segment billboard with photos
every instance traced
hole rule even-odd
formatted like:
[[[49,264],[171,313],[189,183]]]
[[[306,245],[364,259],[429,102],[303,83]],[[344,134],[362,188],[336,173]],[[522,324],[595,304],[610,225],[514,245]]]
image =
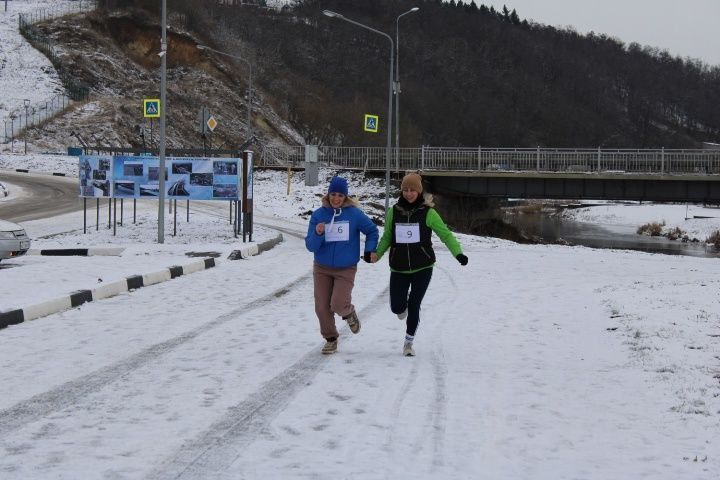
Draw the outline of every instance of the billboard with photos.
[[[80,161],[80,197],[145,198],[159,196],[159,158],[144,156],[81,156]],[[169,199],[202,200],[239,200],[242,192],[241,185],[242,178],[239,159],[229,158],[202,158],[168,157],[165,162],[165,197]]]

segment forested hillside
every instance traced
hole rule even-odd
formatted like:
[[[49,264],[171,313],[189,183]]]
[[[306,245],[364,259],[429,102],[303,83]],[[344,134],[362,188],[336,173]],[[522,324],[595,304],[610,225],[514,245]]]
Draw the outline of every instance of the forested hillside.
[[[625,43],[600,33],[587,35],[525,21],[511,6],[501,12],[481,6],[431,0],[304,0],[281,10],[232,5],[239,2],[196,0],[170,1],[171,23],[180,24],[214,47],[248,58],[255,66],[255,80],[278,112],[288,118],[310,142],[352,145],[385,145],[390,46],[386,38],[320,12],[327,8],[395,37],[395,17],[417,5],[421,10],[403,18],[400,24],[401,145],[557,147],[696,147],[702,141],[720,142],[720,68],[707,66],[698,60],[677,58],[655,48]],[[144,0],[101,0],[100,4],[112,8],[144,7],[157,13],[159,2]],[[364,134],[361,127],[364,113],[380,114],[380,134]]]

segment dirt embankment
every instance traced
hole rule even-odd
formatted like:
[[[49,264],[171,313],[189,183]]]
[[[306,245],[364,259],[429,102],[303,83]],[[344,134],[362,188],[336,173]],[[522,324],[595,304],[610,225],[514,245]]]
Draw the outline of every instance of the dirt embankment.
[[[160,49],[161,29],[143,12],[128,12],[108,14],[94,13],[70,16],[39,25],[42,31],[56,42],[63,63],[75,78],[91,88],[90,101],[72,107],[65,115],[53,119],[29,133],[29,139],[37,148],[52,150],[78,144],[77,134],[90,145],[143,148],[157,147],[159,142],[159,123],[143,117],[142,100],[148,98],[160,98]],[[247,140],[247,73],[242,65],[197,49],[198,40],[189,32],[168,30],[167,111],[167,147],[175,148],[235,148]],[[292,131],[263,101],[263,94],[253,84],[253,110],[252,131],[264,144],[295,143],[299,137],[283,133]],[[204,106],[217,120],[218,126],[214,132],[202,136],[200,113]]]

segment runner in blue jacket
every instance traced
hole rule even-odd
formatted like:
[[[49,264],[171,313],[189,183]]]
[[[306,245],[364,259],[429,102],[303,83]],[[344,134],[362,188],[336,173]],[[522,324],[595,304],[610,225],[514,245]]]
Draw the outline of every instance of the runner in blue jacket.
[[[348,197],[348,185],[346,179],[336,176],[331,179],[327,195],[322,198],[322,205],[311,216],[305,241],[307,250],[314,253],[313,270],[315,309],[320,325],[321,334],[326,341],[321,353],[331,354],[337,351],[338,332],[336,328],[334,313],[340,314],[348,324],[352,333],[359,333],[360,323],[352,301],[352,290],[360,256],[360,233],[365,234],[365,257],[376,250],[379,237],[378,228],[360,208],[357,201]]]

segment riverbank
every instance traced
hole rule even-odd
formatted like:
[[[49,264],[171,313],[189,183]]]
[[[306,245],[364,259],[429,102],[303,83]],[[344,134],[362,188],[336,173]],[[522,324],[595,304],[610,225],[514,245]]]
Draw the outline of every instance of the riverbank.
[[[625,202],[621,203],[607,203],[607,204],[562,211],[561,217],[579,222],[592,223],[598,225],[618,226],[638,228],[649,223],[657,223],[663,225],[662,232],[666,233],[675,229],[680,229],[691,239],[697,239],[702,242],[706,241],[712,234],[720,229],[720,207],[713,207],[691,204],[664,204],[633,202]]]

